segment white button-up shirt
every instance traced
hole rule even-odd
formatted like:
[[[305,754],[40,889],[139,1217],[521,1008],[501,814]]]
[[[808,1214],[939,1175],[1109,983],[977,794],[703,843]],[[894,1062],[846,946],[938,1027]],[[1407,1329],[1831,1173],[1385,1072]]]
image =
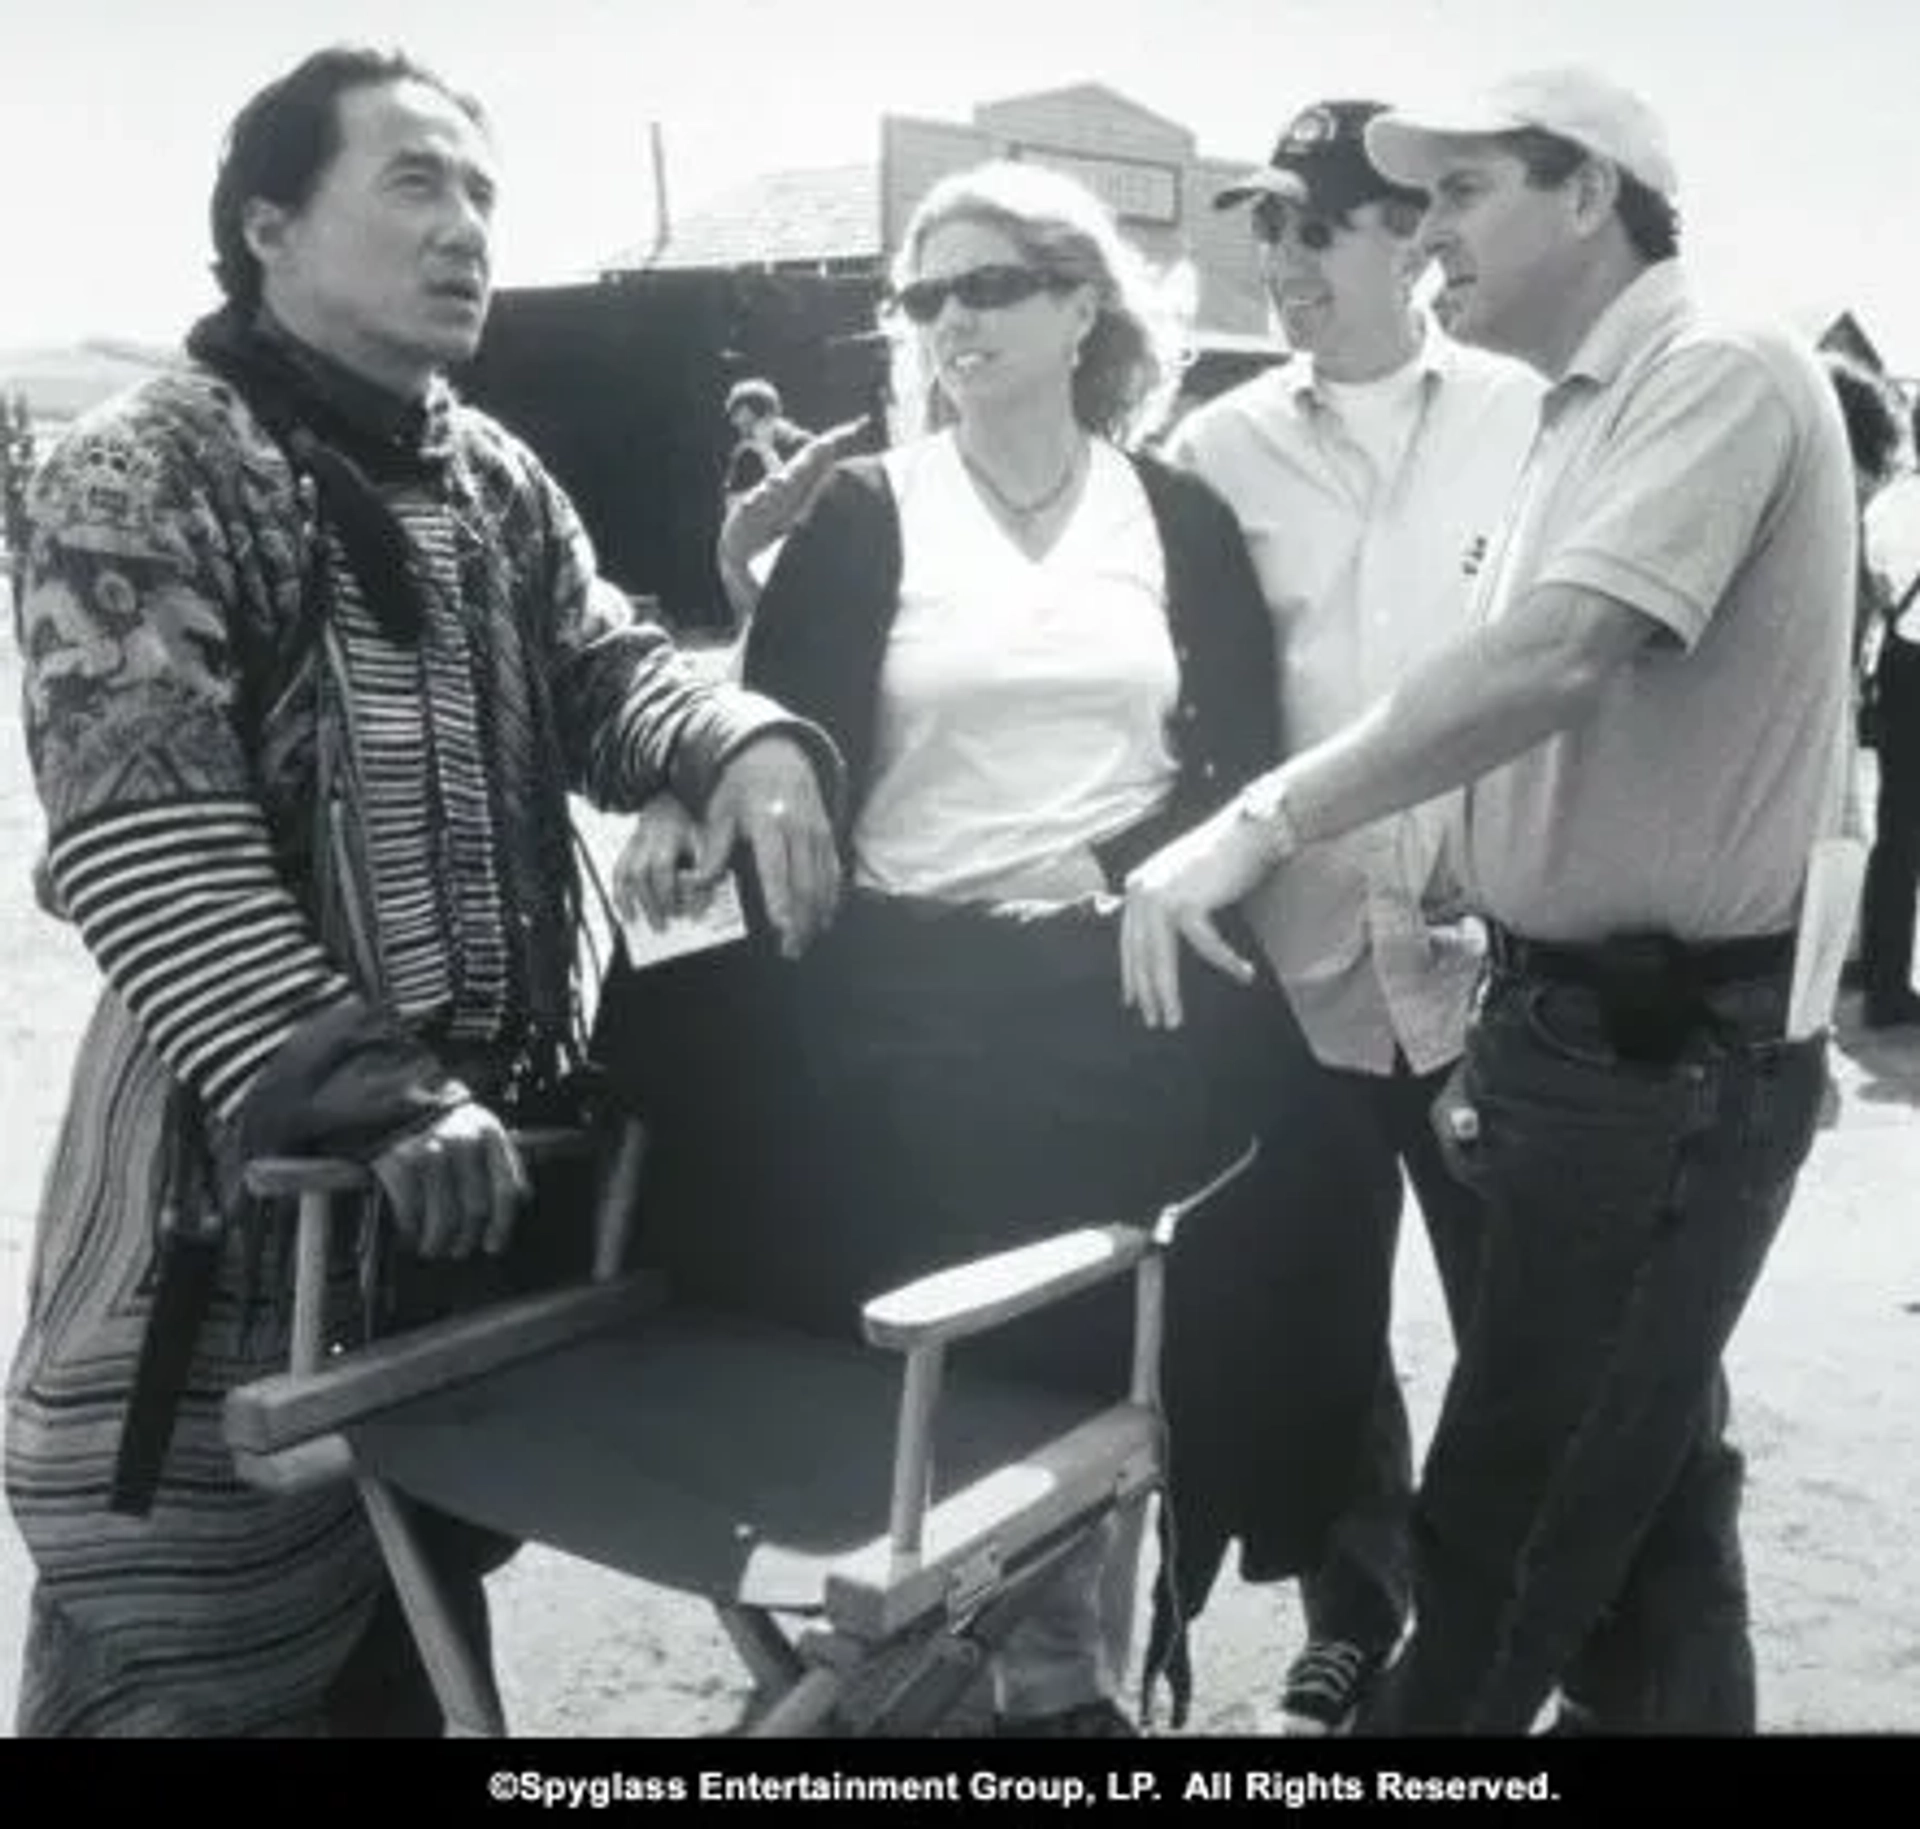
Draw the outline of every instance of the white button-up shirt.
[[[1337,394],[1316,376],[1311,356],[1299,356],[1192,412],[1169,440],[1170,454],[1209,482],[1236,510],[1275,622],[1280,659],[1279,705],[1288,749],[1299,750],[1344,727],[1421,659],[1466,626],[1476,576],[1506,511],[1520,466],[1536,430],[1543,383],[1528,367],[1456,343],[1425,319],[1411,427],[1383,471],[1343,418]],[[1251,897],[1246,908],[1318,1057],[1330,1067],[1386,1073],[1401,1052],[1415,1072],[1431,1072],[1459,1054],[1479,958],[1477,931],[1429,916],[1444,887],[1444,853],[1459,803],[1452,794],[1300,854]]]

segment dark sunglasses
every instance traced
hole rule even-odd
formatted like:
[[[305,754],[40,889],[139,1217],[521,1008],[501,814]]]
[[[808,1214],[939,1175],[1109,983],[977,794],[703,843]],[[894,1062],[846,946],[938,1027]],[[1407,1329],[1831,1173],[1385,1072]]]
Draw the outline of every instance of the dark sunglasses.
[[[1277,198],[1264,197],[1255,202],[1251,215],[1251,226],[1255,238],[1264,245],[1277,246],[1285,239],[1288,222],[1295,222],[1297,238],[1301,246],[1312,252],[1323,252],[1331,246],[1339,230],[1347,224],[1340,218],[1303,213],[1294,205]]]
[[[969,310],[979,311],[1008,308],[1046,291],[1066,290],[1073,283],[1039,269],[1017,264],[987,264],[941,278],[918,280],[896,290],[891,301],[911,321],[922,326],[936,320],[950,296]]]

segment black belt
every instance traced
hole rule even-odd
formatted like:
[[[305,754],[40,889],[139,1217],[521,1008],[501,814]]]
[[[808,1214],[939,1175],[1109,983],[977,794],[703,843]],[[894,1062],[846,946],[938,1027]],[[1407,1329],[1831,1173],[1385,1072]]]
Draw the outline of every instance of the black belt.
[[[1677,975],[1703,989],[1791,975],[1796,949],[1796,933],[1786,932],[1697,944],[1666,940],[1658,941]],[[1542,942],[1522,937],[1494,923],[1489,923],[1490,955],[1495,965],[1518,976],[1597,988],[1613,980],[1613,947],[1608,943],[1583,944]]]

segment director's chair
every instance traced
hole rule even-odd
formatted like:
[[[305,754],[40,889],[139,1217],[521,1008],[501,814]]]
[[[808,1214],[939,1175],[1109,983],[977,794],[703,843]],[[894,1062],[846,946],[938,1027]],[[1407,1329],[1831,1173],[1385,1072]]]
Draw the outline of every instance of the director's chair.
[[[422,1544],[417,1514],[428,1507],[710,1602],[743,1661],[753,1688],[742,1731],[759,1736],[935,1733],[1061,1561],[1120,1507],[1145,1506],[1164,1483],[1166,1461],[1158,1388],[1165,1255],[1179,1221],[1246,1168],[1252,1148],[1195,1192],[1138,1221],[1087,1225],[926,1276],[865,1303],[860,1339],[832,1340],[677,1298],[666,1277],[627,1268],[649,1138],[644,1123],[628,1116],[605,1144],[588,1131],[528,1131],[517,1138],[530,1162],[591,1154],[598,1182],[591,1266],[576,1283],[344,1350],[329,1349],[323,1304],[338,1203],[368,1189],[367,1170],[330,1160],[259,1160],[248,1171],[251,1191],[297,1207],[295,1310],[288,1370],[235,1389],[226,1403],[226,1434],[242,1478],[276,1492],[347,1479],[356,1485],[452,1735],[496,1737],[508,1732],[482,1652],[461,1631]],[[969,1369],[967,1339],[1115,1277],[1135,1280],[1130,1387],[1102,1408]]]

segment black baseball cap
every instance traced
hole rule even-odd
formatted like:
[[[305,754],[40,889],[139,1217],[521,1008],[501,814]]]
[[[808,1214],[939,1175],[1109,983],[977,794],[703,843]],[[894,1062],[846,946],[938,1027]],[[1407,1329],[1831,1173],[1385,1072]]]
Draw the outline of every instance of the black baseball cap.
[[[1365,132],[1369,120],[1387,111],[1388,103],[1370,100],[1335,100],[1316,103],[1301,110],[1286,126],[1267,164],[1216,194],[1213,206],[1223,210],[1263,196],[1273,196],[1328,216],[1340,216],[1364,204],[1386,198],[1424,205],[1426,193],[1393,182],[1376,167],[1367,150]]]

